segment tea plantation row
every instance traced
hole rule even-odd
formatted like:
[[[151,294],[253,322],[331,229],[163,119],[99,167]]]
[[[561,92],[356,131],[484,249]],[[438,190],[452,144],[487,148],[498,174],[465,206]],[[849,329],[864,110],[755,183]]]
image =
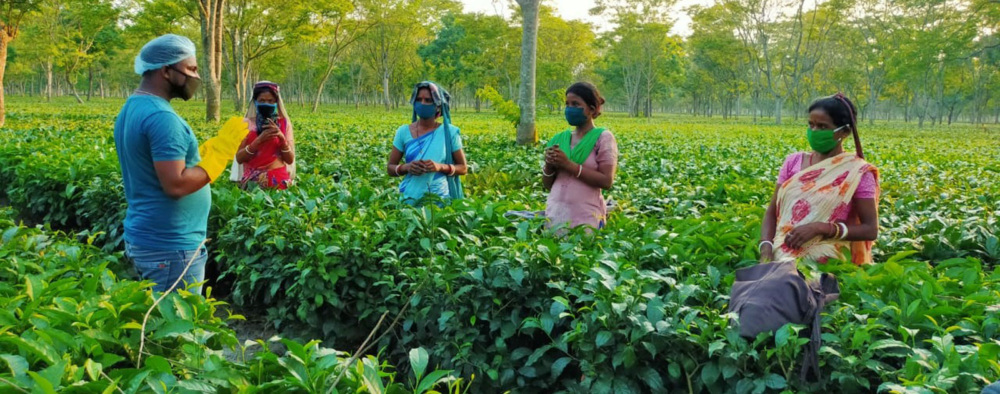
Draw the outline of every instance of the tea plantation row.
[[[301,344],[285,339],[279,340],[289,351],[281,356],[271,353],[263,340],[239,343],[236,335],[219,316],[224,302],[183,292],[172,294],[155,306],[149,283],[120,279],[118,272],[125,271],[120,254],[106,254],[99,249],[64,236],[13,224],[8,208],[0,210],[0,257],[5,263],[0,275],[0,359],[5,367],[0,371],[0,392],[11,392],[15,387],[41,393],[60,392],[86,393],[105,392],[216,392],[223,390],[253,393],[274,390],[297,392],[356,392],[363,389],[373,393],[388,388],[407,393],[403,385],[393,381],[397,374],[391,367],[370,356],[354,361],[348,355],[318,346],[318,341]],[[418,392],[423,392],[449,371],[439,371],[422,380],[420,374],[409,380]],[[145,329],[147,341],[139,346],[146,314],[151,310]],[[413,365],[426,367],[426,358],[414,357]],[[235,362],[224,356],[224,351],[235,352]],[[426,354],[423,349],[416,349],[413,355]],[[241,319],[240,315],[230,315],[227,319]],[[461,387],[457,380],[450,385]]]
[[[609,195],[619,203],[606,229],[593,238],[576,232],[565,239],[551,236],[540,222],[511,222],[501,215],[509,209],[543,209],[545,196],[539,185],[540,149],[514,147],[508,126],[494,114],[455,113],[474,172],[466,178],[468,199],[442,209],[415,209],[398,204],[393,181],[383,175],[392,130],[409,117],[404,113],[324,107],[319,115],[294,116],[306,111],[292,107],[298,141],[299,181],[290,191],[245,193],[224,182],[213,186],[213,208],[209,223],[210,250],[224,276],[217,285],[240,308],[261,311],[285,333],[343,349],[356,349],[383,316],[400,318],[378,345],[389,362],[406,367],[410,348],[427,348],[431,363],[473,379],[474,392],[559,390],[601,392],[755,392],[793,390],[972,392],[1000,377],[998,320],[1000,243],[997,239],[1000,202],[1000,172],[994,156],[1000,141],[997,131],[964,127],[920,132],[899,123],[860,129],[869,159],[882,169],[881,230],[874,267],[831,266],[841,280],[842,298],[827,308],[820,359],[824,378],[815,384],[796,379],[804,340],[795,335],[802,327],[789,326],[773,336],[750,341],[739,338],[725,313],[733,270],[755,263],[759,222],[783,157],[804,146],[804,126],[758,126],[695,118],[628,119],[613,114],[601,120],[617,134],[621,153],[619,178]],[[7,200],[24,217],[65,229],[86,230],[108,251],[120,249],[124,200],[111,131],[116,104],[110,102],[56,111],[54,104],[14,103],[0,150],[0,183]],[[563,128],[559,117],[542,117],[543,137]],[[209,136],[211,125],[191,121],[202,138]],[[197,120],[197,106],[181,105],[181,114]]]

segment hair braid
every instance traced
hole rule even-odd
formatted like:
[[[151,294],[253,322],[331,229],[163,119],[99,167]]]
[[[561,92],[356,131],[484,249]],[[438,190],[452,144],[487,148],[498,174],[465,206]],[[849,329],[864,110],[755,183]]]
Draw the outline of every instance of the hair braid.
[[[857,156],[863,159],[864,157],[863,150],[859,135],[857,121],[857,115],[854,107],[846,96],[841,93],[838,93],[833,97],[845,106],[851,118],[851,126]]]

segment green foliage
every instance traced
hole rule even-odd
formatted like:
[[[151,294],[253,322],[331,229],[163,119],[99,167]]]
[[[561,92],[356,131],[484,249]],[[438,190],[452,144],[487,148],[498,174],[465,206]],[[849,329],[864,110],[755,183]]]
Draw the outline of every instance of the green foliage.
[[[320,347],[316,341],[304,345],[283,338],[279,341],[289,350],[283,357],[270,352],[265,341],[238,343],[235,333],[227,327],[223,318],[226,303],[181,291],[170,295],[153,310],[146,328],[146,345],[140,365],[138,352],[143,318],[154,302],[149,283],[120,279],[116,273],[125,271],[121,256],[105,254],[95,247],[46,232],[15,225],[10,221],[10,211],[0,210],[0,256],[6,264],[0,272],[0,363],[0,390],[31,388],[44,391],[97,392],[118,389],[126,392],[211,391],[222,389],[244,392],[256,392],[270,389],[315,392],[326,390],[384,392],[408,392],[404,384],[395,382],[393,368],[370,355],[355,362],[347,354]],[[438,370],[417,378],[413,393],[423,393],[445,382],[454,389],[460,387],[461,381],[449,378],[450,371]],[[264,349],[247,358],[247,351],[259,346]],[[239,353],[242,357],[225,357],[225,351]],[[243,319],[238,315],[229,315],[225,320]]]
[[[453,122],[462,129],[469,161],[480,168],[465,178],[470,197],[444,208],[415,209],[397,202],[396,181],[381,174],[392,131],[409,120],[408,112],[323,107],[320,116],[302,116],[292,107],[297,129],[300,179],[288,192],[243,192],[226,183],[213,184],[213,208],[209,223],[212,257],[225,273],[220,283],[237,306],[262,314],[291,337],[322,338],[324,346],[355,349],[384,314],[393,317],[406,307],[397,326],[375,346],[384,350],[379,358],[401,369],[384,377],[386,387],[400,381],[419,393],[435,367],[471,379],[473,391],[668,392],[867,391],[871,390],[971,392],[1000,377],[997,309],[1000,253],[997,237],[1000,174],[990,155],[997,142],[995,132],[968,127],[954,131],[914,131],[898,123],[864,130],[866,155],[882,171],[881,230],[873,267],[829,266],[842,283],[842,299],[827,306],[820,359],[823,381],[804,385],[797,376],[804,344],[803,327],[789,326],[754,339],[740,338],[725,312],[734,270],[755,263],[757,231],[782,158],[805,147],[801,126],[768,127],[679,116],[651,121],[608,112],[599,122],[617,133],[622,165],[611,196],[620,204],[604,230],[592,237],[576,231],[563,238],[554,236],[539,222],[512,222],[501,215],[509,209],[541,209],[545,203],[537,169],[541,150],[510,145],[508,121],[494,114],[456,111]],[[15,102],[9,128],[0,130],[0,180],[8,200],[24,217],[91,231],[94,242],[113,250],[120,245],[121,187],[109,131],[118,102],[95,109],[72,107],[53,117],[54,107],[34,102]],[[302,391],[339,368],[315,343],[299,356],[310,376]],[[300,367],[275,355],[261,357],[270,380],[292,381]],[[562,116],[542,116],[538,125],[550,135],[564,128]],[[365,378],[364,360],[350,368],[359,382]],[[198,103],[177,103],[180,114],[193,114]],[[191,122],[199,136],[209,135],[210,125]],[[50,365],[32,364],[38,374]]]
[[[539,110],[557,112],[561,103],[546,94],[582,80],[594,82],[609,98],[608,108],[642,117],[652,113],[685,112],[711,117],[750,116],[780,120],[781,116],[802,116],[807,105],[815,98],[842,91],[856,101],[863,121],[895,119],[922,124],[981,123],[1000,122],[1000,45],[996,27],[1000,22],[996,0],[909,1],[899,0],[867,0],[796,3],[755,0],[722,0],[710,6],[677,7],[676,0],[600,0],[584,20],[567,20],[567,7],[539,2],[536,69]],[[224,12],[222,88],[240,113],[254,77],[280,82],[287,102],[378,104],[394,109],[404,104],[414,80],[434,79],[454,94],[454,107],[481,107],[475,91],[490,85],[509,98],[517,94],[520,77],[521,13],[516,1],[492,2],[496,12],[464,12],[460,1],[372,0],[232,0]],[[4,92],[17,96],[52,95],[125,96],[136,87],[132,65],[135,54],[151,37],[176,32],[201,43],[198,2],[187,0],[148,0],[125,2],[110,0],[20,0],[3,3],[0,21],[11,37]],[[690,17],[690,27],[676,22],[678,12]]]
[[[511,100],[505,99],[497,90],[488,85],[477,90],[476,95],[477,98],[485,101],[491,102],[499,115],[513,126],[516,127],[520,120],[520,109],[518,105]]]

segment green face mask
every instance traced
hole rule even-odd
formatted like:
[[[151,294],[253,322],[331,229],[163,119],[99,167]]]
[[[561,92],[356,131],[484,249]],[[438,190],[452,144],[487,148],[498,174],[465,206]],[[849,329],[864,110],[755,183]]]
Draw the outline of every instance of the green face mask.
[[[834,136],[836,132],[847,126],[845,125],[833,130],[814,130],[810,128],[807,129],[807,138],[811,148],[818,153],[825,154],[833,150],[837,145],[839,141]]]

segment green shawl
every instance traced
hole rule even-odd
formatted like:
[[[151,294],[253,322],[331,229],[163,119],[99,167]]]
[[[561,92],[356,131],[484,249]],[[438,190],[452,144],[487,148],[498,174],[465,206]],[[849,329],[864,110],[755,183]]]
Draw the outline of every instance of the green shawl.
[[[597,128],[595,127],[584,136],[575,147],[570,148],[573,130],[571,129],[560,133],[551,138],[547,144],[547,148],[558,145],[561,150],[566,153],[569,159],[575,163],[582,165],[587,159],[593,150],[600,136],[605,130],[605,128]]]

